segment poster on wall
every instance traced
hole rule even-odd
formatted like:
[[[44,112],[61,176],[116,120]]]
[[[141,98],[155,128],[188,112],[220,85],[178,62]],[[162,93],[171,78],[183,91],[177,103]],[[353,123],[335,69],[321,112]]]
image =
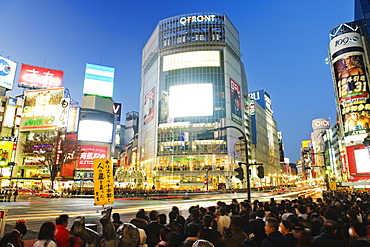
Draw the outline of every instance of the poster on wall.
[[[155,87],[154,87],[145,95],[144,102],[144,125],[150,122],[154,117],[154,101]]]
[[[241,100],[241,90],[239,84],[234,81],[234,80],[230,78],[230,83],[231,103],[231,119],[235,122],[239,124],[242,124],[242,116],[241,105],[242,107]]]

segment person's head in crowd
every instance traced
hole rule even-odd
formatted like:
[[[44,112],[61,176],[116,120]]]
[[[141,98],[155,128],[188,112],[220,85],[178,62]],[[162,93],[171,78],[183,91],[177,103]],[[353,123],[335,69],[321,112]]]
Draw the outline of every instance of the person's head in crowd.
[[[113,213],[112,216],[113,222],[118,223],[120,222],[120,217],[119,213]]]
[[[279,226],[279,231],[284,235],[291,233],[292,233],[293,228],[292,224],[288,221],[281,221],[280,225]]]
[[[151,210],[153,211],[150,211],[149,216],[149,220],[152,221],[156,221],[158,214],[159,213],[155,210]]]
[[[231,231],[236,231],[242,229],[243,225],[243,221],[242,217],[238,216],[233,216],[231,217],[231,221],[230,225]]]
[[[262,209],[258,209],[256,212],[256,216],[260,218],[264,218],[265,216],[265,211]]]
[[[165,225],[167,222],[167,218],[166,214],[162,213],[157,215],[158,219],[157,221],[159,222],[159,224]]]
[[[207,228],[212,227],[212,226],[214,219],[211,215],[205,215],[202,220],[202,223],[203,227]]]
[[[306,214],[307,213],[306,208],[305,206],[301,205],[299,205],[298,208],[297,207],[299,213],[302,214]]]
[[[171,210],[171,211],[175,211],[179,216],[180,214],[180,212],[178,207],[177,206],[173,206]]]
[[[61,225],[65,227],[69,226],[68,225],[69,216],[66,214],[61,214],[63,215],[59,215],[56,219],[56,225]]]
[[[38,240],[53,240],[55,239],[55,235],[56,227],[54,223],[49,221],[46,221],[48,222],[44,222],[41,226],[38,235]]]
[[[317,213],[317,209],[314,204],[310,204],[306,206],[307,210],[307,213],[312,214],[313,213]]]
[[[366,226],[362,223],[357,221],[353,221],[355,222],[352,222],[349,228],[349,234],[352,238],[356,238],[365,237],[366,235]]]
[[[357,212],[356,214],[355,210],[351,209],[349,210],[347,210],[346,215],[349,219],[351,222],[356,221],[357,221]]]
[[[200,228],[198,224],[194,223],[191,223],[186,226],[186,236],[189,237],[195,237],[199,236],[200,232]]]
[[[136,213],[136,217],[139,218],[146,220],[147,220],[147,218],[146,213],[144,209],[138,209],[140,210]]]
[[[171,211],[169,214],[169,221],[172,222],[176,221],[178,215],[175,211]]]
[[[278,219],[280,215],[279,212],[279,211],[276,206],[272,206],[270,209],[270,212],[274,214]]]
[[[210,206],[209,208],[208,206],[208,211],[209,213],[214,215],[216,212],[216,207],[214,206]]]
[[[15,225],[14,230],[18,231],[20,233],[21,237],[25,236],[27,233],[27,229],[25,220],[21,219],[20,219],[16,221]]]
[[[277,219],[273,218],[267,218],[265,222],[265,228],[264,226],[265,232],[268,235],[272,233],[273,232],[278,231],[279,227],[279,223]]]
[[[324,232],[330,234],[335,234],[337,233],[338,225],[336,221],[332,220],[326,220],[323,225]]]
[[[222,216],[226,215],[226,207],[220,207],[219,210],[219,214]]]
[[[197,208],[193,208],[190,213],[190,217],[193,219],[198,219],[199,217],[199,209]]]
[[[203,218],[206,213],[207,213],[207,209],[203,207],[200,207],[199,210],[199,214],[200,212],[199,217],[202,218]]]

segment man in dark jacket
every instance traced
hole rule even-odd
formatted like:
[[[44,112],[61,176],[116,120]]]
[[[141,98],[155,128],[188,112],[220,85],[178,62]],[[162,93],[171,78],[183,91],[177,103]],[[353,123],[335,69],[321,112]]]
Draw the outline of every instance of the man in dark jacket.
[[[157,211],[154,210],[149,213],[149,217],[150,221],[149,224],[144,227],[144,230],[147,236],[147,240],[146,242],[148,246],[149,247],[154,247],[160,240],[159,236],[160,234],[160,230],[164,227],[163,225],[159,223],[159,219],[158,215],[159,215]]]
[[[265,229],[264,231],[265,223],[263,220],[263,219],[265,215],[265,211],[261,209],[260,209],[256,211],[256,219],[250,221],[250,224],[254,234],[254,236],[252,239],[256,242],[257,246],[260,246],[261,242],[266,236]]]
[[[279,227],[279,222],[274,218],[268,218],[266,221],[265,227],[265,231],[267,235],[265,239],[261,241],[261,247],[289,247],[290,245],[289,241],[286,239],[282,233],[278,231]]]
[[[328,220],[324,222],[323,227],[324,231],[321,235],[317,236],[313,239],[313,246],[316,247],[326,247],[330,246],[341,247],[348,247],[347,243],[336,234],[338,230],[338,223],[333,220]]]

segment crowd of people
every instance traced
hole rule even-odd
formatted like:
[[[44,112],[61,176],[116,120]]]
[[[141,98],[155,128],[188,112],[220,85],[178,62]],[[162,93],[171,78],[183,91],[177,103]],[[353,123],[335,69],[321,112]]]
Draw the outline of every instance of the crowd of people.
[[[246,200],[240,202],[233,198],[230,204],[219,200],[216,205],[205,208],[194,205],[189,208],[187,217],[182,216],[177,206],[173,206],[167,214],[154,211],[147,212],[141,208],[128,223],[121,222],[119,213],[112,213],[112,223],[118,236],[117,246],[122,247],[130,246],[151,247],[198,247],[202,246],[229,247],[370,247],[370,192],[323,192],[323,197],[315,199],[298,197],[297,199],[276,201],[272,198],[268,201],[264,202],[257,200],[250,202]],[[33,247],[76,247],[85,246],[84,240],[75,236],[67,229],[68,223],[68,215],[60,215],[54,222],[48,221],[41,226],[37,240]],[[14,230],[3,237],[0,242],[0,247],[25,247],[22,238],[27,232],[24,221],[17,221]],[[137,229],[137,234],[127,235],[128,226],[132,229]],[[136,238],[133,245],[129,238]],[[104,230],[100,237],[104,241]]]
[[[0,189],[0,202],[10,202],[12,199],[15,202],[18,195],[18,189],[16,188],[14,189]]]

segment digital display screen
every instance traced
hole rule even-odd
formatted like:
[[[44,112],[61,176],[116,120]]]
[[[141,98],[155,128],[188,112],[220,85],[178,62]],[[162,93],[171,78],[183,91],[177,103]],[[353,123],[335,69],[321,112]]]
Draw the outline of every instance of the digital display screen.
[[[114,76],[115,68],[111,67],[92,64],[87,63],[85,73],[83,93],[86,95],[96,95],[104,97],[113,97]]]
[[[205,84],[190,84],[173,86],[169,88],[169,117],[172,118],[180,117],[201,116],[213,116],[213,86],[210,82]]]
[[[163,71],[168,71],[178,69],[198,67],[220,67],[220,51],[194,51],[192,52],[188,52],[180,53],[169,55],[163,57]]]

